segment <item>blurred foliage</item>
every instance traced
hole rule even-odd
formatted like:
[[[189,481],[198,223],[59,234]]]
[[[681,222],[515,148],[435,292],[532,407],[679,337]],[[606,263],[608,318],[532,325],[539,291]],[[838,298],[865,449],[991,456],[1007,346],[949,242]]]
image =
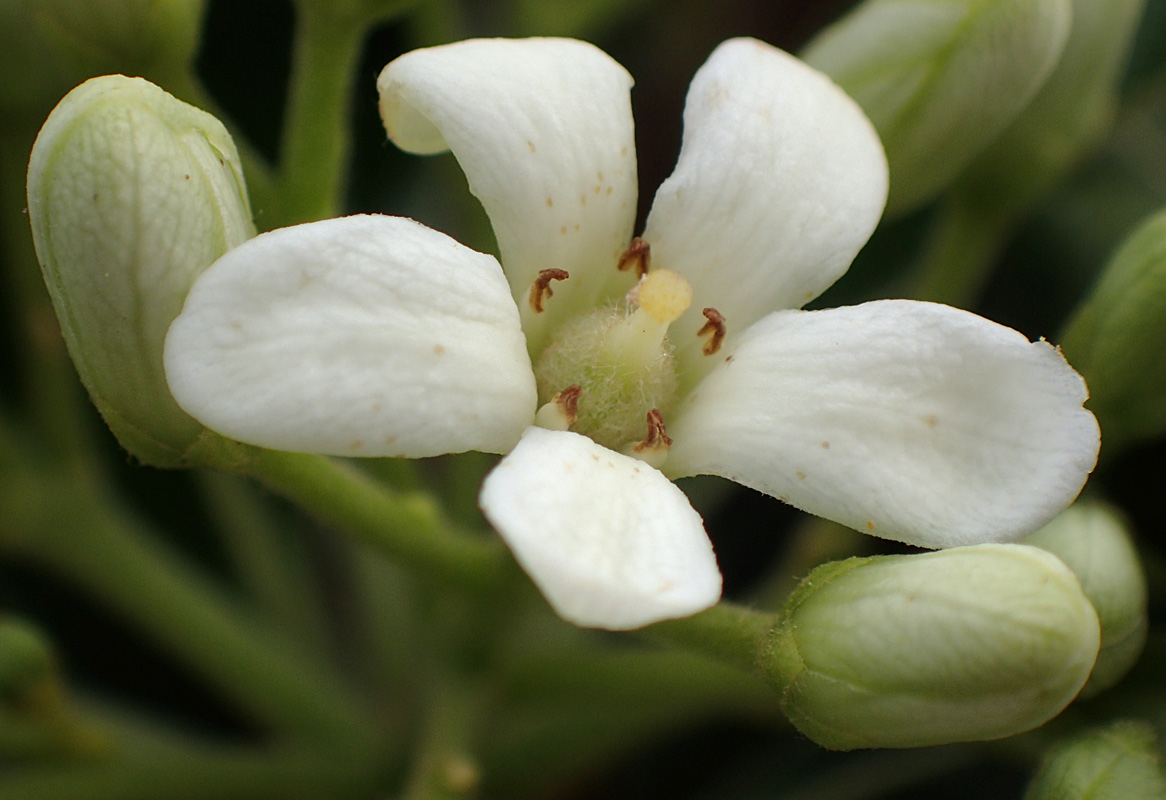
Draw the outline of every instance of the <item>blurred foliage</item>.
[[[398,645],[423,641],[410,618],[413,603],[453,626],[466,623],[446,603],[397,576],[390,589],[370,589],[392,568],[365,558],[342,538],[247,485],[221,478],[151,470],[129,462],[82,395],[48,309],[24,214],[24,172],[35,133],[57,99],[91,71],[113,69],[147,76],[172,93],[221,116],[234,133],[258,196],[281,154],[295,24],[292,2],[211,0],[204,8],[200,44],[166,29],[167,53],[154,49],[152,34],[113,26],[108,47],[86,52],[62,43],[74,32],[126,18],[43,17],[48,4],[0,0],[0,65],[8,78],[0,91],[0,240],[4,285],[0,298],[0,409],[8,421],[0,432],[0,554],[0,612],[35,621],[67,679],[68,690],[90,709],[121,702],[142,760],[155,766],[142,780],[166,782],[168,762],[153,757],[175,739],[252,746],[264,733],[222,692],[80,585],[22,553],[11,541],[27,497],[54,498],[56,489],[29,468],[14,473],[6,456],[19,451],[37,465],[88,459],[69,479],[131,500],[133,518],[166,532],[168,544],[209,575],[226,596],[256,598],[284,633],[321,648],[349,679],[397,685],[385,712],[414,735],[422,687],[409,682],[432,667]],[[1105,455],[1087,490],[1122,510],[1145,562],[1150,587],[1148,652],[1127,679],[1036,732],[999,744],[840,754],[824,752],[779,722],[764,702],[739,691],[731,702],[709,688],[728,679],[686,664],[681,684],[660,686],[652,674],[627,676],[628,692],[598,703],[586,693],[550,717],[538,697],[522,697],[524,675],[512,674],[505,690],[525,701],[490,744],[497,783],[484,787],[489,797],[599,798],[668,797],[677,800],[859,800],[1018,798],[1045,749],[1065,727],[1105,724],[1116,713],[1147,719],[1165,741],[1166,497],[1166,446],[1157,427],[1122,433],[1124,449]],[[385,62],[414,47],[480,35],[571,35],[593,40],[632,72],[641,182],[640,219],[677,157],[684,93],[690,77],[719,41],[747,34],[795,52],[852,4],[841,0],[512,0],[434,0],[374,28],[361,49],[350,98],[352,130],[346,209],[409,215],[482,250],[493,246],[488,226],[451,157],[411,158],[387,145],[376,113],[374,79]],[[1031,337],[1058,338],[1094,285],[1107,294],[1103,267],[1139,223],[1166,206],[1166,0],[1147,0],[1112,122],[1057,182],[1032,199],[991,253],[987,271],[960,303]],[[810,524],[781,503],[713,481],[694,481],[691,493],[714,541],[730,598],[748,600],[770,572],[803,575],[831,548],[836,558],[874,546]],[[882,226],[850,271],[820,302],[823,306],[907,293],[943,211],[933,204]],[[292,797],[374,797],[372,788],[401,783],[399,764],[368,775],[340,757],[259,765],[227,753],[219,765]],[[549,741],[547,729],[573,732],[554,756],[563,772],[531,773],[507,761],[513,746]],[[68,724],[68,736],[39,744],[0,707],[0,743],[13,731],[48,753],[100,752],[101,737]],[[491,461],[467,455],[420,464],[422,475],[438,482],[472,484]],[[578,633],[538,618],[529,624],[546,627],[546,670],[571,660]],[[275,542],[278,570],[258,576],[239,569]],[[260,230],[277,225],[279,207],[259,200],[254,207]],[[1156,383],[1164,370],[1152,352],[1139,355]],[[166,797],[219,796],[209,784]],[[392,464],[369,464],[368,469],[405,483]],[[479,654],[469,636],[457,658],[471,663]],[[451,642],[423,642],[414,649],[455,649]],[[181,67],[194,56],[198,77],[187,78]],[[0,782],[17,772],[0,757]],[[66,47],[76,58],[55,58],[55,47]],[[275,530],[269,542],[246,531]],[[296,575],[291,593],[279,581]]]

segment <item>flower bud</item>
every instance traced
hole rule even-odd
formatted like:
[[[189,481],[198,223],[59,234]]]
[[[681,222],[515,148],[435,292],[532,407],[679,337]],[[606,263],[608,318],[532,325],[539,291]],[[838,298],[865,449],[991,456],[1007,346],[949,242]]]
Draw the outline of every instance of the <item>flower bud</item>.
[[[1052,750],[1026,792],[1023,800],[1160,800],[1166,797],[1166,784],[1156,754],[1154,731],[1150,725],[1141,722],[1123,721],[1064,743]]]
[[[1088,696],[1116,684],[1138,659],[1145,643],[1148,629],[1147,586],[1137,552],[1121,520],[1111,511],[1101,505],[1079,502],[1041,529],[1026,539],[1025,543],[1051,552],[1066,564],[1080,580],[1083,590],[1098,614],[1101,629],[1100,652],[1092,674],[1081,695]]]
[[[1139,227],[1118,249],[1090,294],[1071,319],[1062,337],[1062,350],[1087,380],[1090,391],[1089,407],[1098,418],[1109,453],[1119,446],[1166,433],[1166,372],[1161,366],[1162,353],[1166,351],[1166,211],[1159,212]]]
[[[65,96],[46,122],[33,148],[28,177],[28,207],[37,254],[71,356],[92,399],[123,446],[142,461],[157,466],[180,466],[183,453],[203,428],[178,407],[169,392],[162,366],[163,339],[171,322],[178,315],[193,279],[223,253],[254,234],[238,155],[226,130],[214,117],[181,102],[144,80],[108,75],[88,81]]]
[[[886,150],[891,174],[887,215],[901,215],[930,200],[942,190],[1017,117],[1049,75],[1063,50],[1071,22],[1070,0],[1035,0],[1019,3],[1008,0],[945,0],[920,4],[917,0],[868,0],[812,41],[803,55],[809,64],[827,73],[860,104],[877,129]]]
[[[1072,572],[1049,552],[1023,545],[985,544],[916,555],[857,558],[826,564],[813,571],[792,594],[774,639],[772,672],[782,691],[782,707],[801,732],[824,747],[841,750],[865,747],[912,747],[1000,738],[1034,728],[1058,714],[1076,695],[1088,677],[1097,654],[1099,639],[1097,616]]]

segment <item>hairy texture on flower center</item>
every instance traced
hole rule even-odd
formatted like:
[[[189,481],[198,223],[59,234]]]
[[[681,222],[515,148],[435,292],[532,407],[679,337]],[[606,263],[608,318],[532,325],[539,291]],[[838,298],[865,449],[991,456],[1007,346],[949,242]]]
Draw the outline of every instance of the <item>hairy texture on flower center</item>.
[[[578,402],[578,418],[571,428],[612,449],[619,450],[644,438],[646,414],[654,408],[666,414],[678,387],[672,345],[666,340],[648,350],[641,347],[625,348],[627,328],[635,312],[621,306],[597,310],[565,326],[538,359],[535,367],[540,403],[549,403],[554,395],[568,386],[578,385],[581,390]]]

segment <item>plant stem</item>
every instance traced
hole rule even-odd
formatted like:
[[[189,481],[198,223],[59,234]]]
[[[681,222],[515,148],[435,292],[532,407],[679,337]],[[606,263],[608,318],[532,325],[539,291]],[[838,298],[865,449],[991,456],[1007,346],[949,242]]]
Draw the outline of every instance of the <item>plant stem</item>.
[[[278,214],[278,224],[284,225],[336,216],[341,211],[350,144],[349,121],[355,68],[368,24],[367,16],[351,10],[337,10],[314,3],[300,2],[297,6],[297,23],[288,107],[283,128],[280,172],[282,202]]]
[[[474,593],[495,589],[498,576],[507,562],[505,551],[497,540],[460,534],[446,521],[430,495],[395,493],[354,468],[326,457],[256,449],[239,469],[320,518],[378,550],[448,584]]]
[[[477,740],[481,734],[480,723],[487,703],[479,687],[465,683],[455,677],[444,676],[435,682],[413,773],[402,796],[402,800],[460,800],[474,795],[480,780],[480,769],[474,756]]]
[[[658,623],[645,629],[648,635],[694,652],[701,653],[750,673],[765,677],[762,662],[767,653],[769,638],[778,621],[776,616],[751,610],[722,601],[708,610],[687,618]]]
[[[289,641],[234,604],[222,590],[163,547],[138,522],[115,509],[85,485],[45,477],[36,507],[21,506],[24,528],[14,528],[0,546],[13,555],[26,557],[71,581],[131,622],[265,724],[300,738],[362,751],[377,744],[378,733],[358,701],[329,669],[296,649]]]

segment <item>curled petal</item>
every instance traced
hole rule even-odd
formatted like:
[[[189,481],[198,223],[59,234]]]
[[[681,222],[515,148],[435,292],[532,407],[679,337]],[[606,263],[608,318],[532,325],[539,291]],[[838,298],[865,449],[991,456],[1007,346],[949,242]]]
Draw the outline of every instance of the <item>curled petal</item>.
[[[887,193],[887,165],[877,134],[858,106],[825,76],[782,51],[752,39],[732,39],[720,45],[696,75],[689,90],[684,115],[684,137],[677,168],[656,194],[644,235],[652,249],[653,263],[682,273],[692,285],[699,302],[673,330],[695,331],[701,327],[700,306],[715,306],[736,333],[772,310],[801,307],[841,277],[880,219]],[[680,339],[688,357],[699,361],[701,341]]]
[[[353,216],[281,229],[259,236],[224,254],[195,284],[166,340],[165,367],[171,390],[183,409],[207,426],[229,437],[268,448],[339,455],[423,457],[468,450],[507,452],[533,418],[536,400],[534,382],[515,306],[497,262],[411,220],[384,216]]]
[[[578,434],[532,427],[485,481],[480,498],[483,511],[553,607],[564,618],[580,626],[624,630],[696,613],[718,602],[722,579],[701,519],[681,491],[658,471],[641,461],[615,453]]]
[[[874,535],[931,548],[1018,539],[1061,512],[1078,493],[1096,461],[1100,436],[1095,418],[1081,406],[1088,395],[1083,381],[1055,348],[970,313],[937,304],[908,301],[880,301],[830,311],[779,311],[756,323],[687,399],[668,430],[674,441],[666,467],[670,475],[718,474],[779,498],[802,509]]]
[[[452,150],[491,220],[515,299],[524,299],[541,269],[565,269],[573,278],[556,289],[555,305],[563,309],[589,301],[630,240],[637,195],[633,126],[630,104],[631,77],[621,66],[595,46],[574,40],[548,38],[517,40],[472,40],[409,52],[387,65],[378,79],[381,112],[389,137],[401,148],[418,154]]]

